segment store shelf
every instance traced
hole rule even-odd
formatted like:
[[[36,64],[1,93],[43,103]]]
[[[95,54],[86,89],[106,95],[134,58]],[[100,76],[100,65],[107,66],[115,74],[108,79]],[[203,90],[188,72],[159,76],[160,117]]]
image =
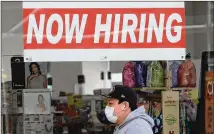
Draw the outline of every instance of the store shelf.
[[[23,107],[18,107],[17,110],[17,114],[21,114],[25,112],[22,111],[24,111]]]
[[[65,112],[62,111],[57,111],[53,108],[55,107],[51,107],[51,113],[60,114]]]
[[[197,88],[189,87],[177,87],[175,88],[170,88],[174,91],[191,91],[196,89]]]
[[[62,100],[67,101],[67,96],[59,96],[57,97],[53,97],[50,99],[55,100]]]
[[[164,90],[162,91],[169,89],[166,87],[144,87],[142,88],[134,88],[134,90],[139,91],[161,91]],[[176,87],[174,88],[169,88],[174,91],[188,90],[189,91],[197,89],[193,87]]]
[[[147,93],[152,93],[164,91],[167,91],[169,89],[166,87],[144,87],[142,88],[134,88],[138,94]],[[169,88],[170,91],[192,91],[196,90],[196,88],[190,87],[177,87],[175,88]]]
[[[22,107],[14,108],[9,107],[7,108],[3,107],[5,108],[2,108],[1,113],[4,114],[22,114],[23,112],[23,108]]]
[[[157,90],[159,91],[163,90],[167,90],[167,87],[144,87],[142,88],[133,88],[137,91],[152,91]]]
[[[51,111],[51,113],[58,114],[63,114],[65,112],[61,111]]]
[[[2,108],[2,112],[1,110],[2,114],[23,114],[24,112],[24,111],[23,107],[19,107],[14,110],[11,110],[11,108]],[[51,113],[53,113],[60,114],[65,112],[62,111],[55,111],[53,107],[51,107]]]

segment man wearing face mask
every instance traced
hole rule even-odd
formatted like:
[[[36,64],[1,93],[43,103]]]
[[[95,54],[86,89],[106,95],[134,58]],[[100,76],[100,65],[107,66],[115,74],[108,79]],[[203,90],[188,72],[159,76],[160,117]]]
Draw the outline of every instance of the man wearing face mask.
[[[152,118],[145,113],[145,111],[144,107],[141,107],[137,108],[137,96],[136,92],[132,89],[125,86],[119,85],[117,85],[112,89],[107,97],[107,105],[105,109],[105,114],[108,120],[113,123],[118,124],[115,128],[114,134],[153,134],[152,127],[154,126],[154,122]]]

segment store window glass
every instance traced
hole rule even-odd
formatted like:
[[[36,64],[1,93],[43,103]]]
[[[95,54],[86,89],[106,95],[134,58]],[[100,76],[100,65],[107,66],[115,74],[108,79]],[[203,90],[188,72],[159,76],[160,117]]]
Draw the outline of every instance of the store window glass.
[[[97,61],[67,62],[63,61],[55,62],[24,62],[23,52],[24,50],[24,37],[29,36],[24,34],[24,29],[23,24],[29,20],[23,17],[23,2],[1,2],[1,67],[1,119],[2,133],[19,134],[47,133],[50,134],[73,134],[100,133],[113,134],[115,125],[109,122],[104,111],[107,104],[106,99],[100,96],[100,94],[108,94],[114,85],[124,85],[129,87],[138,94],[138,98],[137,106],[145,108],[145,113],[153,119],[154,123],[152,130],[154,134],[166,134],[171,133],[177,134],[181,133],[196,134],[214,133],[214,102],[214,56],[213,29],[214,2],[185,2],[185,24],[184,28],[186,32],[186,59],[181,61],[113,61],[105,62]],[[171,96],[174,100],[169,100],[167,97]],[[174,126],[172,131],[170,126]]]

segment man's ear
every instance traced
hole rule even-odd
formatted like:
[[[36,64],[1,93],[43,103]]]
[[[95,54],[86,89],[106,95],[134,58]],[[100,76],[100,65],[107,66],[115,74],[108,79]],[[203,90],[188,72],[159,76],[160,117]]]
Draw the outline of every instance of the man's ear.
[[[126,102],[125,100],[124,105],[123,111],[124,110],[126,110],[130,108],[129,106],[129,102]]]

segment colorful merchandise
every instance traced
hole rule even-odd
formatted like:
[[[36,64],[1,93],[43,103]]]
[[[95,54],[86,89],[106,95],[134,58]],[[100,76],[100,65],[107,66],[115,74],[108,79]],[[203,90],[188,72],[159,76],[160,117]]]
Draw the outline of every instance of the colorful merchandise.
[[[138,103],[138,107],[142,106],[143,108],[144,106],[145,112],[149,115],[150,115],[149,111],[150,113],[150,102],[146,100],[145,100],[142,98],[140,98]]]
[[[165,69],[167,68],[167,62],[165,61],[160,61],[161,64],[164,70]]]
[[[182,103],[180,103],[180,134],[187,134],[186,131],[187,133],[186,120],[187,122],[186,118],[185,105]]]
[[[162,134],[163,124],[163,119],[162,110],[161,103],[156,101],[152,101],[144,100],[143,105],[145,109],[147,114],[154,119],[154,124],[155,124],[153,128],[153,133],[156,134]]]
[[[191,134],[192,128],[192,123],[196,121],[197,111],[197,103],[198,105],[197,101],[194,100],[197,99],[198,95],[199,94],[195,94],[199,91],[195,90],[192,90],[194,91],[187,92],[187,91],[180,93],[180,134]]]
[[[123,69],[123,74],[122,72],[123,78],[123,85],[127,86],[131,88],[134,88],[135,86],[136,81],[135,80],[134,67],[134,63],[133,62],[130,62],[126,63]]]
[[[196,71],[194,63],[190,60],[190,56],[191,58],[190,54],[187,54],[186,59],[181,65],[179,68],[178,73],[178,83],[180,87],[195,87],[196,85]]]
[[[150,63],[147,69],[147,74],[146,85],[147,87],[151,87],[152,76],[152,72],[151,63]]]
[[[145,109],[147,114],[150,114],[150,102],[149,101],[145,101],[144,106]]]
[[[164,70],[161,64],[159,64],[161,63],[157,61],[153,61],[148,67],[147,76],[147,87],[163,87],[164,85]]]
[[[172,62],[172,64],[170,66],[169,70],[171,71],[172,77],[172,87],[177,87],[178,85],[178,71],[180,64],[176,61]]]
[[[146,63],[140,62],[142,61],[139,61],[135,62],[134,68],[135,74],[136,83],[136,87],[145,87],[146,85],[147,70],[147,68],[145,64]]]
[[[152,109],[152,116],[154,120],[155,126],[154,125],[153,130],[154,134],[162,134],[163,125],[162,121],[163,122],[162,110],[161,103],[155,102],[153,102]]]
[[[67,96],[68,102],[68,106],[73,106],[73,105],[77,108],[81,108],[83,106],[82,101],[82,96],[80,95],[70,94]]]

